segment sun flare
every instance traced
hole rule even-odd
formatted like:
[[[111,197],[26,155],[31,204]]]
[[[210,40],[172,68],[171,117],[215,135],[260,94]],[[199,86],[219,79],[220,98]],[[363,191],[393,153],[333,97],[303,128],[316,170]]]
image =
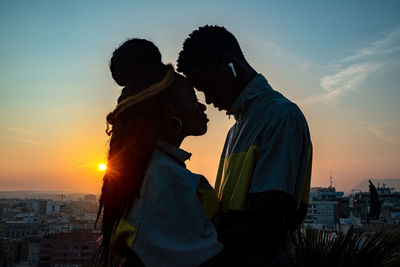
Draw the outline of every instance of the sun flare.
[[[99,164],[98,168],[99,168],[100,171],[105,171],[107,168],[106,164]]]

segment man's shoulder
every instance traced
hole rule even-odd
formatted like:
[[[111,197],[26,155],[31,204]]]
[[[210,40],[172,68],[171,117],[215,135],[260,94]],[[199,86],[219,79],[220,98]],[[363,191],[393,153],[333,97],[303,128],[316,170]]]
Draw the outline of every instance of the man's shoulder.
[[[301,119],[304,117],[302,112],[298,106],[298,105],[290,101],[288,102],[283,103],[279,105],[278,104],[279,109],[279,113],[281,117],[281,119],[284,119],[288,117],[296,118]]]
[[[278,112],[278,114],[285,114],[293,112],[299,112],[300,110],[297,105],[280,92],[274,90],[270,90],[269,94],[263,95],[263,96],[260,100],[261,104],[270,106],[273,112]]]
[[[256,103],[253,108],[251,112],[253,117],[257,118],[260,122],[259,125],[274,125],[289,117],[299,118],[303,118],[303,114],[299,107],[293,102],[287,98],[277,91],[273,91],[270,95],[262,96]]]

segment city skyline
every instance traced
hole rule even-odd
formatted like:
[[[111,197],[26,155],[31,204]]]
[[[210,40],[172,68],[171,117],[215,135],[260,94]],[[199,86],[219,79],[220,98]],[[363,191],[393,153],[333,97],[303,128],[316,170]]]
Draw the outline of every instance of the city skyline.
[[[129,38],[137,37],[151,40],[158,46],[165,62],[175,63],[183,42],[190,32],[205,24],[223,25],[236,36],[249,63],[269,80],[273,88],[298,104],[308,120],[314,148],[312,186],[328,186],[330,169],[339,191],[348,191],[364,179],[373,178],[400,178],[400,109],[398,105],[400,77],[400,3],[393,1],[324,2],[312,1],[306,3],[270,1],[255,1],[250,4],[230,1],[189,3],[181,1],[159,2],[121,1],[118,5],[100,1],[94,3],[73,1],[65,2],[44,1],[26,2],[2,1],[0,5],[0,27],[3,39],[0,45],[0,54],[3,59],[0,63],[0,190],[60,190],[98,193],[102,183],[102,173],[97,167],[106,161],[108,137],[105,133],[105,116],[115,105],[121,89],[112,79],[108,69],[108,62],[113,50]],[[203,137],[188,137],[181,146],[193,154],[187,165],[191,171],[202,174],[213,184],[215,179],[218,162],[226,133],[235,120],[207,105],[207,113],[210,120],[208,133]],[[204,96],[198,92],[199,99],[204,103]]]

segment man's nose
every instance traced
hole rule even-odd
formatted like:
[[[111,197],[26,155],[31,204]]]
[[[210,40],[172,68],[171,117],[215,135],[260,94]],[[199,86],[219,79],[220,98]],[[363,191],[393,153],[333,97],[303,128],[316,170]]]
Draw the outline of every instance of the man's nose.
[[[205,102],[208,104],[211,104],[212,103],[212,99],[211,98],[206,96],[205,98]]]

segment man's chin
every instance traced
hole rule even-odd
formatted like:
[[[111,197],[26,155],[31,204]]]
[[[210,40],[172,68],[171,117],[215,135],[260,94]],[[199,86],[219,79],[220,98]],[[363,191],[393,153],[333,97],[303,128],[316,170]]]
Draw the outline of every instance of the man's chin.
[[[224,105],[218,105],[216,106],[214,105],[215,108],[219,110],[217,111],[223,111],[223,110],[227,111],[228,109],[229,108],[222,106]]]

